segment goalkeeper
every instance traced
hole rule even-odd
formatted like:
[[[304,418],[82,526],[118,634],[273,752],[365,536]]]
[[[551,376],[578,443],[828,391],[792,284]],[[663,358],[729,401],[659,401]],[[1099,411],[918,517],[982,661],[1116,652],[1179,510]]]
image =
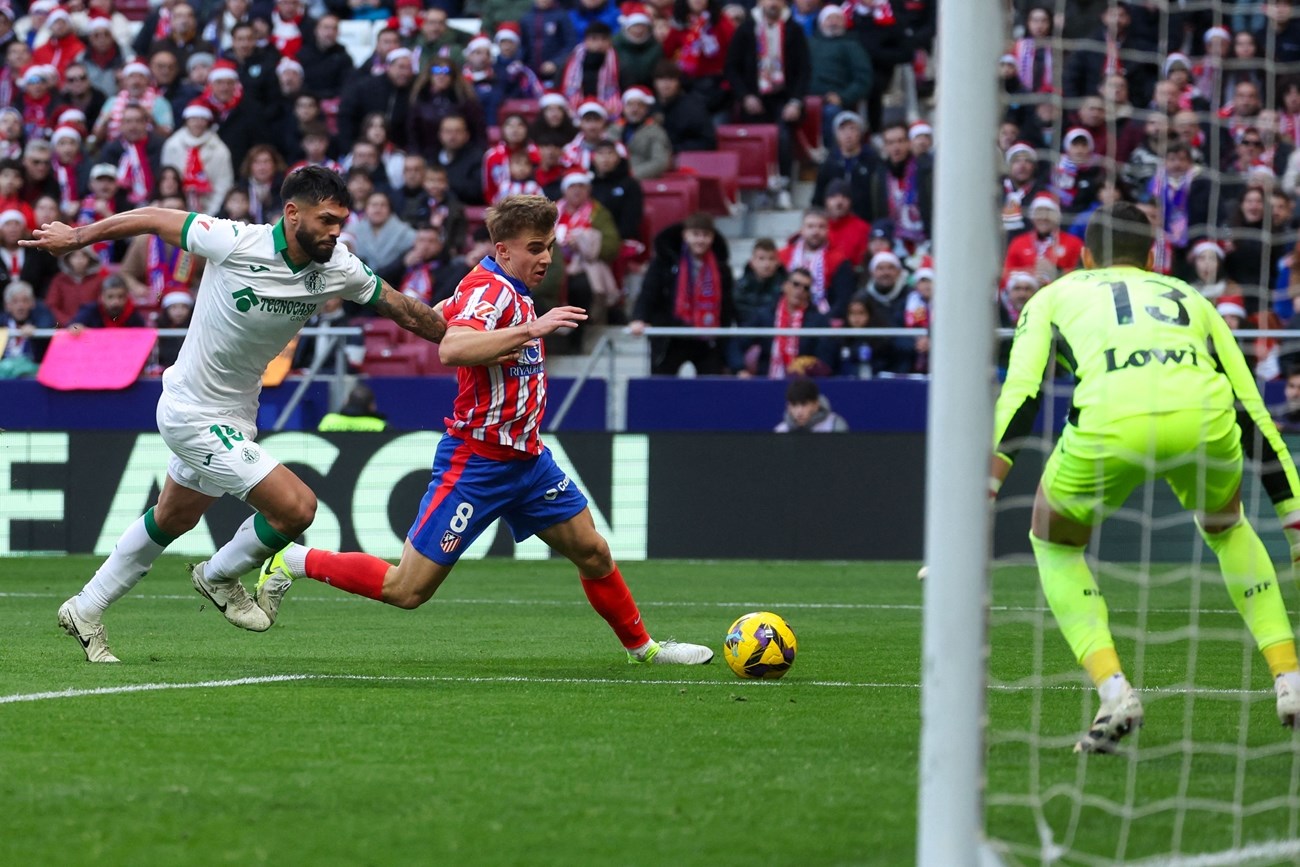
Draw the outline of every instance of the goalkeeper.
[[[1242,511],[1243,429],[1248,443],[1258,434],[1266,462],[1264,484],[1281,517],[1294,514],[1300,480],[1234,337],[1211,303],[1186,283],[1148,271],[1154,232],[1144,213],[1129,203],[1100,208],[1087,225],[1083,270],[1071,273],[1041,290],[1026,305],[1018,322],[1006,381],[996,406],[996,433],[990,483],[995,492],[1011,468],[1019,441],[1029,433],[1042,395],[1042,383],[1053,353],[1078,379],[1066,427],[1046,463],[1034,503],[1030,538],[1046,599],[1070,647],[1098,689],[1102,705],[1091,727],[1076,745],[1076,751],[1109,752],[1144,719],[1141,701],[1125,676],[1108,626],[1108,610],[1083,553],[1095,525],[1121,506],[1135,488],[1153,476],[1166,480],[1184,507],[1193,511],[1203,538],[1217,556],[1228,591],[1273,674],[1279,719],[1292,728],[1300,717],[1300,685],[1295,642],[1274,569],[1264,546]]]

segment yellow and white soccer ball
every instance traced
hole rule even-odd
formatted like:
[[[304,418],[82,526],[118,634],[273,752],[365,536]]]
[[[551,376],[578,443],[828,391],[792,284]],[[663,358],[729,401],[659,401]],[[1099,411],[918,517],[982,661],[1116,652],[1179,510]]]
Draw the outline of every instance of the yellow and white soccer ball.
[[[723,654],[729,666],[738,677],[745,678],[780,679],[792,667],[797,651],[797,640],[794,632],[782,617],[770,612],[752,612],[739,617],[729,628],[724,644]]]

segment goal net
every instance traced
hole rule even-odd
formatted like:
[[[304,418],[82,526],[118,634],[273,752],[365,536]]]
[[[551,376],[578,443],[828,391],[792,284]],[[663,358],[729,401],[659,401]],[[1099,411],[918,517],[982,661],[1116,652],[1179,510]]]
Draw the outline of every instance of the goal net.
[[[985,834],[1005,864],[1109,865],[1114,863],[1212,865],[1300,863],[1300,740],[1279,726],[1270,671],[1224,587],[1216,559],[1164,482],[1147,483],[1094,532],[1087,556],[1106,602],[1123,671],[1142,697],[1146,727],[1125,739],[1116,755],[1077,754],[1071,749],[1098,712],[1098,694],[1075,659],[1046,603],[1027,538],[1035,487],[1068,413],[1072,382],[1061,369],[1048,381],[1036,434],[1026,443],[996,504],[987,629]],[[1158,228],[1154,269],[1190,282],[1243,334],[1240,342],[1269,403],[1282,403],[1285,374],[1300,363],[1300,347],[1254,330],[1282,329],[1293,316],[1290,294],[1300,133],[1300,8],[1285,4],[1200,0],[1122,3],[1020,0],[1006,17],[1000,69],[1003,240],[1028,232],[1029,258],[1007,255],[1000,288],[1003,314],[1014,323],[1020,299],[1011,281],[1041,285],[1078,266],[1058,233],[1080,232],[1093,206],[1120,199],[1138,203]],[[1293,627],[1300,620],[1288,546],[1257,466],[1247,459],[1242,504],[1275,563]]]

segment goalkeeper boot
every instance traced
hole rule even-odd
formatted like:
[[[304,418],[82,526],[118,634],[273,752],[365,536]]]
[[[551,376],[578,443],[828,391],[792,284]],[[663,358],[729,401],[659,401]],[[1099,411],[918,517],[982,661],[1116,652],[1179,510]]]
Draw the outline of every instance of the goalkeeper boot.
[[[1118,695],[1109,700],[1104,700],[1090,728],[1075,745],[1074,752],[1113,753],[1122,738],[1143,725],[1144,713],[1139,697],[1130,685],[1125,682]]]
[[[284,596],[291,587],[294,579],[285,562],[284,550],[276,553],[263,564],[254,593],[254,600],[258,607],[265,613],[273,624],[276,620],[279,606]]]
[[[649,663],[660,664],[699,665],[711,663],[714,651],[705,646],[668,640],[661,642],[652,641],[647,648],[638,653],[628,651],[628,663],[637,664]]]
[[[1286,672],[1276,677],[1274,683],[1277,700],[1277,714],[1283,727],[1295,729],[1300,721],[1300,672]]]
[[[58,612],[58,624],[68,634],[78,639],[86,655],[88,661],[94,663],[116,663],[121,662],[110,650],[102,623],[97,621],[93,622],[81,616],[76,603],[76,596],[64,602]]]
[[[208,579],[205,574],[207,565],[206,561],[190,566],[191,580],[197,592],[209,600],[225,617],[230,623],[247,630],[261,632],[270,628],[271,622],[265,612],[255,604],[239,580],[234,578],[217,581]]]

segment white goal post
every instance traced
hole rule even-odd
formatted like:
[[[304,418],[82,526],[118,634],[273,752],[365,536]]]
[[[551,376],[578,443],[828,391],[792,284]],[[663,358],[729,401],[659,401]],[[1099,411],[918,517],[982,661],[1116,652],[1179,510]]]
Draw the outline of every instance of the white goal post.
[[[925,555],[929,571],[924,590],[924,635],[921,704],[922,723],[917,848],[917,863],[923,867],[967,867],[995,862],[984,845],[982,800],[984,757],[986,618],[991,540],[987,489],[993,419],[994,294],[1001,262],[996,136],[1000,112],[997,62],[1004,36],[1005,5],[997,0],[950,0],[938,6],[935,213],[936,284],[948,290],[936,295],[927,446]]]

